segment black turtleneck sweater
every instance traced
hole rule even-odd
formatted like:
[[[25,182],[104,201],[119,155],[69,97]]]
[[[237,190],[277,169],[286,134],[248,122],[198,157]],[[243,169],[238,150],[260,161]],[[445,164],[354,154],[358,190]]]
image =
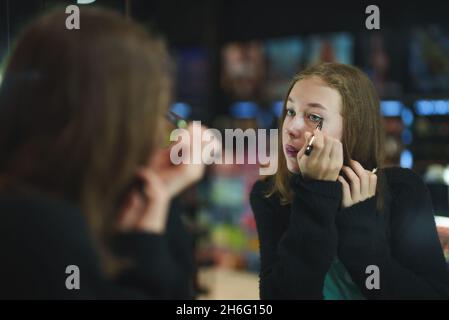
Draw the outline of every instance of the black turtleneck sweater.
[[[166,231],[163,235],[146,232],[134,232],[124,233],[116,236],[111,246],[115,255],[130,263],[115,277],[111,278],[104,273],[98,249],[90,235],[84,214],[74,204],[37,194],[0,194],[0,299],[194,299],[193,272],[194,265],[192,239],[181,219],[181,209],[177,202],[172,203]],[[66,288],[66,280],[73,272],[66,273],[66,267],[75,264],[79,269],[79,290]]]
[[[427,189],[417,174],[410,170],[398,168],[383,169],[387,182],[384,194],[385,206],[383,212],[377,212],[376,201],[377,196],[367,199],[348,208],[341,209],[342,189],[340,182],[305,180],[298,174],[292,176],[290,185],[295,195],[290,205],[280,205],[278,196],[264,197],[271,179],[255,182],[250,197],[251,205],[256,219],[260,243],[261,262],[260,281],[260,295],[262,299],[323,299],[323,286],[325,277],[334,259],[338,257],[363,295],[368,299],[412,299],[449,298],[449,281],[448,270],[436,230],[431,200]],[[365,283],[368,276],[365,269],[370,265],[379,266],[380,289],[367,289]]]

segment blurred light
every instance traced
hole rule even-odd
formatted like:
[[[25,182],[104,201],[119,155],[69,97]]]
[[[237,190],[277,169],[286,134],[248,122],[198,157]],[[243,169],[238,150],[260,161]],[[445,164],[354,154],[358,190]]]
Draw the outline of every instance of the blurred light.
[[[443,179],[445,183],[445,184],[449,186],[449,166],[447,166],[444,170],[443,175]]]
[[[400,166],[403,168],[407,168],[411,169],[413,165],[413,157],[412,153],[408,150],[405,150],[401,153],[400,158]]]
[[[415,102],[415,110],[418,115],[426,116],[437,115],[448,115],[449,113],[449,100],[419,100]]]
[[[280,118],[282,116],[283,102],[284,101],[278,101],[274,103],[273,102],[272,110],[273,114],[278,118]]]
[[[381,107],[381,112],[383,116],[388,117],[396,117],[401,116],[402,111],[404,107],[402,103],[402,102],[394,100],[388,100],[384,101],[381,101],[380,105]]]
[[[408,145],[412,143],[413,137],[412,133],[409,129],[405,129],[402,133],[402,142],[406,145]]]
[[[403,122],[405,126],[409,127],[413,124],[414,120],[414,116],[412,111],[411,110],[407,108],[403,108],[401,115],[402,119],[402,123]]]
[[[268,128],[272,125],[274,118],[273,114],[271,112],[262,110],[259,109],[259,111],[257,117],[257,121],[260,128]]]
[[[449,114],[449,100],[446,101],[442,100],[436,100],[434,106],[435,106],[435,110],[436,114],[441,114],[441,115],[445,114]]]
[[[171,111],[175,113],[181,117],[186,119],[189,118],[189,117],[191,113],[191,107],[189,104],[181,102],[176,102],[178,103],[174,103],[171,108]]]
[[[418,115],[428,115],[432,114],[433,110],[432,101],[420,100],[415,102],[415,110]]]
[[[249,119],[256,118],[258,114],[258,107],[256,103],[248,101],[243,101],[245,102],[238,102],[233,104],[230,109],[230,114],[231,112],[232,117],[239,119]]]

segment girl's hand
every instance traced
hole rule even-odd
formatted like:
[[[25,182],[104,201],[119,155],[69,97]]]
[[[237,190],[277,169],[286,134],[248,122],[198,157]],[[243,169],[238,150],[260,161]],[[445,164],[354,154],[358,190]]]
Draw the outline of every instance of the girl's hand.
[[[177,195],[186,188],[201,179],[205,172],[205,163],[207,163],[213,158],[209,154],[205,160],[202,156],[202,152],[207,142],[203,141],[202,137],[207,127],[201,126],[198,130],[194,130],[193,124],[190,124],[187,129],[189,133],[190,141],[186,143],[185,141],[176,143],[167,149],[161,150],[152,160],[149,165],[152,168],[159,174],[163,181],[167,184],[169,192],[173,196]],[[201,141],[201,147],[199,151],[199,158],[205,161],[198,164],[194,164],[189,161],[175,165],[170,159],[171,148],[174,146],[180,147],[185,146],[188,151],[181,156],[187,159],[193,159],[189,156],[193,155],[193,144],[199,140]],[[222,150],[221,142],[214,138],[214,150]]]
[[[318,129],[314,130],[315,139],[313,143],[313,150],[309,157],[304,154],[304,152],[312,136],[310,132],[306,132],[305,135],[306,140],[303,146],[297,155],[298,165],[302,176],[309,179],[331,181],[336,181],[343,164],[343,152],[342,143],[337,139],[325,135]]]
[[[132,190],[128,195],[124,205],[121,209],[119,215],[118,230],[123,231],[138,230],[156,233],[164,233],[171,199],[194,183],[200,180],[205,171],[205,166],[203,163],[199,164],[184,164],[174,165],[170,158],[170,148],[158,150],[146,167],[140,168],[136,174],[137,178],[141,181],[144,190]],[[191,124],[188,129],[192,140],[199,137],[193,137],[193,128]],[[202,134],[206,128],[202,126],[198,134]],[[221,145],[216,147],[221,148]]]
[[[342,185],[343,194],[342,201],[342,208],[346,208],[372,197],[375,196],[376,191],[377,179],[377,175],[370,171],[364,169],[359,162],[350,159],[350,167],[346,166],[343,166],[342,169],[347,178],[346,180],[343,176],[339,176],[338,179]]]
[[[162,234],[165,230],[170,201],[172,197],[166,185],[158,175],[151,168],[141,168],[136,174],[137,178],[141,181],[142,187],[142,191],[135,188],[130,191],[124,204],[119,213],[119,219],[117,225],[117,229],[122,232],[131,231],[144,231],[153,233]]]
[[[205,164],[184,164],[174,165],[170,159],[170,149],[162,149],[154,158],[150,165],[150,167],[156,172],[163,182],[166,188],[166,190],[170,198],[174,197],[191,185],[201,179],[205,171]]]

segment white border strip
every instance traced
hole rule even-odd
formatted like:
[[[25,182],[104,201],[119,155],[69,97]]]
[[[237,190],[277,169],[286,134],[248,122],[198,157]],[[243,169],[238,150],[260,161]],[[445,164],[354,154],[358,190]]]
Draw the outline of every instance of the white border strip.
[[[449,228],[449,217],[438,216],[434,216],[435,220],[436,226],[441,227],[445,227]]]

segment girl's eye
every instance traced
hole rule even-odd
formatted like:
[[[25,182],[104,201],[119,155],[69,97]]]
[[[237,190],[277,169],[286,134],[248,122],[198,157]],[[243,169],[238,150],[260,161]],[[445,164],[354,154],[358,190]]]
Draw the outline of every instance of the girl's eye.
[[[309,114],[308,116],[308,120],[309,119],[314,122],[317,123],[318,123],[323,119],[322,117],[315,114]]]
[[[292,117],[296,115],[294,114],[296,114],[294,110],[290,108],[287,108],[287,112],[286,115]]]

